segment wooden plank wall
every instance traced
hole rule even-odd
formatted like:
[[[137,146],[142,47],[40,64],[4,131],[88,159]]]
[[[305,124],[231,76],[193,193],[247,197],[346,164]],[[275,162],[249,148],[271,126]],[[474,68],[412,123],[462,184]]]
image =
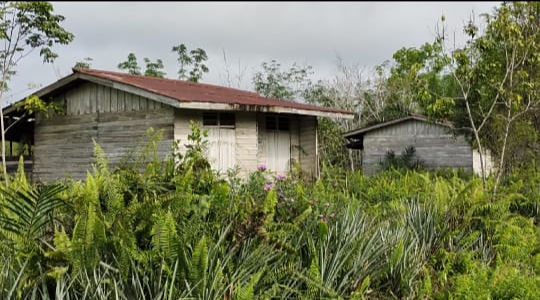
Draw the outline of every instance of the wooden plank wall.
[[[318,156],[317,133],[317,118],[310,116],[301,116],[299,122],[299,141],[301,149],[299,156],[301,166],[303,171],[313,176],[318,176]]]
[[[34,178],[38,180],[49,181],[68,176],[77,179],[84,179],[93,162],[94,140],[99,143],[110,160],[111,167],[114,167],[127,152],[146,142],[146,132],[148,128],[152,127],[156,130],[164,129],[162,139],[158,146],[159,155],[164,158],[171,153],[174,128],[173,129],[174,110],[170,107],[146,98],[92,83],[87,82],[64,93],[57,97],[57,101],[65,105],[63,115],[57,115],[48,119],[38,116],[36,120],[34,158]]]
[[[265,114],[259,114],[256,114],[257,130],[257,166],[264,165],[268,164],[267,163],[266,150],[266,141],[267,143],[266,133]]]
[[[242,178],[246,178],[252,172],[256,171],[258,166],[258,151],[257,124],[257,118],[255,113],[245,113],[236,113],[236,163],[240,168],[240,172],[239,176]]]
[[[441,168],[462,168],[466,170],[472,170],[472,150],[470,144],[461,136],[456,137],[451,133],[447,127],[415,120],[410,120],[366,133],[364,137],[363,168],[365,174],[369,175],[373,174],[379,170],[380,166],[379,162],[384,158],[388,150],[392,150],[398,155],[409,145],[415,146],[417,156],[424,164],[428,169]]]
[[[289,118],[290,124],[289,122],[290,130],[290,155],[291,169],[295,163],[300,163],[300,154],[301,150],[300,139],[300,128],[302,120],[302,117],[297,115],[291,115]]]

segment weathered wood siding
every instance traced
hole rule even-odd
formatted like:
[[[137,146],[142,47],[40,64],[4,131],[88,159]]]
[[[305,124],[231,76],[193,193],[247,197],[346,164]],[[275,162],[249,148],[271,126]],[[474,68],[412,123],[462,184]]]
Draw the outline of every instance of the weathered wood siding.
[[[147,130],[151,127],[157,130],[163,130],[162,139],[158,146],[158,153],[163,159],[170,154],[172,149],[174,109],[146,98],[92,83],[85,83],[56,97],[57,102],[64,105],[64,114],[47,119],[42,116],[37,116],[35,128],[34,163],[33,175],[36,180],[49,181],[67,176],[77,179],[84,179],[93,162],[94,140],[101,146],[110,160],[110,164],[113,168],[126,153],[138,145],[142,145],[147,142],[146,135]]]
[[[421,160],[428,169],[441,168],[462,168],[466,170],[472,171],[473,164],[472,159],[472,150],[470,144],[461,136],[454,136],[450,130],[445,126],[414,120],[410,120],[371,131],[364,135],[363,169],[365,174],[369,175],[373,174],[379,170],[380,166],[379,162],[383,160],[388,150],[392,150],[399,156],[405,148],[410,145],[415,146],[417,158]]]
[[[257,135],[257,117],[255,113],[236,113],[236,163],[240,168],[240,176],[245,179],[250,173],[257,170],[258,157],[257,148],[258,144]]]
[[[318,156],[317,133],[317,118],[309,116],[298,116],[299,128],[299,143],[301,151],[299,151],[299,159],[301,166],[302,170],[308,174],[315,176],[319,175],[318,174]]]
[[[257,166],[262,165],[266,165],[267,161],[266,154],[266,139],[265,114],[256,114],[257,128]]]
[[[483,158],[481,161],[479,151],[476,149],[474,150],[473,151],[473,172],[478,175],[481,176],[482,172],[482,166],[481,162],[483,160],[484,169],[487,175],[489,175],[495,172],[495,165],[493,159],[493,158],[489,149],[485,149],[484,154],[482,157]]]
[[[301,120],[301,116],[293,115],[289,117],[290,123],[290,148],[291,146],[290,153],[290,159],[291,167],[293,167],[296,163],[300,164],[300,154],[301,150],[300,139],[300,134]]]

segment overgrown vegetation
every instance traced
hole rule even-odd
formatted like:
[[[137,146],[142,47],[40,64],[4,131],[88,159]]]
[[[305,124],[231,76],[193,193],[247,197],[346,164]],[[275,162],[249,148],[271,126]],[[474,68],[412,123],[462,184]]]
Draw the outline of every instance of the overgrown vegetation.
[[[440,174],[402,170],[384,171],[368,179],[360,173],[326,169],[314,183],[299,177],[274,177],[261,166],[244,181],[231,174],[226,179],[213,173],[203,155],[205,134],[193,126],[187,153],[163,162],[155,155],[159,132],[154,134],[146,146],[136,150],[118,166],[111,167],[98,144],[95,148],[96,163],[84,182],[69,180],[45,185],[28,183],[22,168],[9,185],[0,187],[0,233],[2,240],[0,260],[0,298],[5,299],[397,299],[537,299],[540,282],[540,199],[539,195],[540,171],[534,167],[504,183],[495,200],[485,195],[480,178],[463,179],[457,172]]]
[[[261,165],[246,178],[239,178],[233,170],[226,176],[214,173],[204,155],[205,133],[193,126],[185,152],[163,160],[156,154],[160,132],[151,135],[147,144],[128,153],[119,165],[111,166],[99,145],[95,145],[95,163],[84,182],[64,179],[48,184],[28,182],[21,163],[18,173],[0,185],[0,299],[540,299],[540,168],[536,162],[538,158],[538,46],[540,5],[532,2],[506,2],[485,17],[486,30],[482,32],[472,20],[465,28],[469,41],[463,48],[446,50],[444,29],[436,41],[417,48],[402,48],[393,55],[393,62],[376,67],[375,74],[364,76],[359,68],[339,64],[342,74],[330,82],[310,82],[311,68],[295,65],[284,71],[278,62],[265,63],[252,79],[256,90],[262,95],[357,111],[354,121],[318,120],[321,178],[304,178],[294,170],[288,177],[274,176]],[[451,120],[472,139],[475,147],[492,151],[499,163],[494,177],[480,177],[460,171],[424,171],[411,146],[400,155],[390,152],[382,162],[383,171],[369,178],[356,170],[357,158],[346,146],[341,132],[413,113],[426,113],[430,118]],[[55,58],[46,39],[58,36],[62,45],[74,38],[57,25],[64,17],[53,15],[50,3],[34,5],[14,1],[4,8],[29,11],[48,20],[31,28],[48,34],[30,47],[44,49],[41,54],[48,59]],[[198,82],[207,71],[207,53],[200,48],[189,51],[183,43],[171,49],[179,58],[178,78]],[[145,76],[165,77],[162,61],[146,59]],[[143,74],[132,52],[118,67],[132,74]],[[47,111],[51,108],[34,97],[24,103],[25,110]],[[3,85],[13,73],[13,63],[5,62]],[[4,58],[23,49],[7,47]],[[90,68],[90,58],[77,66]],[[22,24],[34,20],[23,15]]]

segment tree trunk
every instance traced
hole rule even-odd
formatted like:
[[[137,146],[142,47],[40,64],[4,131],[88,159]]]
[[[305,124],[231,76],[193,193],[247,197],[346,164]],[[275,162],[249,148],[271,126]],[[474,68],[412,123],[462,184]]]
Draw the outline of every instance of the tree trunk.
[[[507,140],[511,123],[511,104],[510,106],[507,113],[506,122],[503,141],[500,157],[498,167],[497,174],[493,189],[493,197],[496,193],[497,189],[503,170],[505,155],[506,150]]]
[[[352,151],[353,151],[352,149],[348,149],[349,158],[351,171],[355,171],[354,163],[354,159]]]
[[[465,97],[466,98],[465,102],[469,120],[471,125],[472,130],[476,140],[480,157],[481,175],[484,192],[487,192],[487,187],[486,172],[484,164],[484,150],[482,146],[478,131],[475,125],[467,98]]]
[[[3,98],[4,94],[4,90],[5,80],[6,76],[4,75],[1,82],[2,86],[0,89],[0,105],[3,109],[0,109],[0,120],[1,140],[1,144],[2,166],[4,178],[4,181],[6,185],[6,187],[9,183],[6,164],[5,134],[5,130],[3,108],[4,99]]]

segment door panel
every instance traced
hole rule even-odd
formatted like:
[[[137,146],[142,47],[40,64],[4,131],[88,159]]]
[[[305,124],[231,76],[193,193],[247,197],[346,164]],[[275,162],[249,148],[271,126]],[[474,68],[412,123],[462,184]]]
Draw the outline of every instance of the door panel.
[[[236,129],[222,128],[220,130],[219,151],[220,149],[220,162],[219,166],[221,171],[225,172],[228,168],[233,168],[236,163],[235,130]]]
[[[213,169],[222,172],[226,172],[230,168],[234,168],[236,161],[235,129],[231,128],[219,128],[216,127],[212,128],[208,128],[208,140],[207,157],[212,168]]]
[[[276,171],[281,173],[282,172],[288,172],[289,170],[291,153],[290,152],[290,133],[287,131],[277,131],[277,142],[278,148],[276,160],[277,166]]]
[[[290,133],[287,131],[266,131],[266,145],[267,167],[270,171],[281,173],[289,172],[290,156]]]
[[[217,168],[219,166],[220,162],[220,147],[219,143],[220,139],[220,129],[218,128],[208,128],[208,138],[207,136],[208,141],[207,154],[207,158],[209,162],[213,169]]]

